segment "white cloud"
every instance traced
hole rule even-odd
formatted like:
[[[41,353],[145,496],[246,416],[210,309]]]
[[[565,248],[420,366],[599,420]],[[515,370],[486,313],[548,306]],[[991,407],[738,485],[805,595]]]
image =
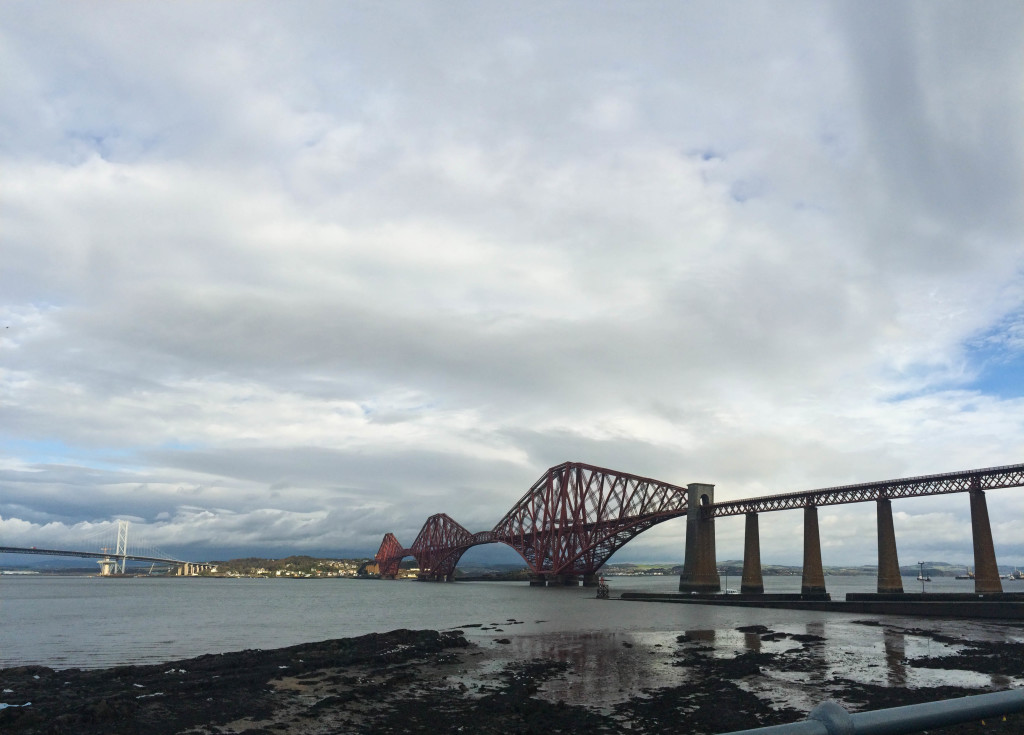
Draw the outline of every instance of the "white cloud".
[[[0,284],[1,513],[7,523],[76,525],[131,514],[178,543],[266,544],[274,548],[360,548],[393,529],[409,544],[426,515],[446,511],[473,531],[491,526],[547,466],[574,459],[675,482],[712,481],[726,499],[1017,461],[1024,450],[1021,398],[978,389],[980,344],[988,361],[1019,350],[1021,295],[1022,47],[1019,6],[994,3],[981,12],[950,5],[828,5],[787,13],[755,4],[740,18],[707,3],[624,14],[613,4],[563,5],[537,13],[432,4],[392,8],[253,5],[178,8],[96,5],[73,17],[42,7],[3,8],[4,107],[0,110],[3,254]],[[875,555],[871,514],[841,508],[826,553],[868,563]],[[762,525],[765,560],[790,555],[799,517],[783,514]],[[626,548],[665,559],[682,557],[681,531],[665,523]],[[913,529],[939,520],[923,505],[899,533],[924,553],[928,539]],[[1012,490],[990,497],[997,518],[1019,512]],[[741,525],[723,523],[719,548],[741,550]],[[970,554],[954,519],[946,527],[950,553]]]

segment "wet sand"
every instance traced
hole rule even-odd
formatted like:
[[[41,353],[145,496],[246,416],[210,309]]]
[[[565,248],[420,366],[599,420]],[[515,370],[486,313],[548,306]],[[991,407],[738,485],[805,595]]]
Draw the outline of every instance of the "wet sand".
[[[269,650],[210,655],[158,665],[89,670],[23,667],[0,670],[0,702],[11,706],[0,708],[0,732],[11,735],[105,733],[294,735],[309,733],[716,733],[799,720],[818,702],[832,698],[852,710],[875,709],[1018,687],[1024,683],[1024,631],[1018,626],[988,627],[960,637],[941,624],[911,627],[869,620],[845,622],[834,635],[823,625],[807,624],[799,630],[763,625],[728,629],[646,633],[515,634],[519,620],[468,622],[450,631],[399,631]],[[1019,733],[1024,731],[1024,716],[955,726],[939,733]]]

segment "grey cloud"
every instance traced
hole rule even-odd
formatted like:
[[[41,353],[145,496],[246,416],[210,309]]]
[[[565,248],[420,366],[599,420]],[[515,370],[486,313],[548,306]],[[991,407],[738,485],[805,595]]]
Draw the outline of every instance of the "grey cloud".
[[[218,537],[227,549],[373,549],[387,530],[409,544],[428,514],[446,511],[473,531],[489,528],[549,465],[574,459],[673,482],[712,481],[730,498],[1015,461],[1021,449],[1020,402],[974,391],[973,344],[1011,352],[1021,269],[1021,26],[1019,6],[831,4],[787,11],[754,2],[739,14],[712,4],[561,4],[510,9],[467,4],[249,4],[177,7],[96,5],[72,17],[47,6],[2,7],[5,107],[0,112],[4,238],[0,285],[0,478],[5,522],[66,523],[131,514],[167,541],[198,550]],[[850,534],[833,538],[828,552],[872,559],[872,519],[842,510]],[[630,553],[678,557],[678,531],[653,529]],[[799,518],[780,517],[765,538],[765,554],[789,555]],[[722,549],[737,547],[742,530],[723,524]],[[991,499],[996,515],[1018,512],[1007,495]],[[907,526],[908,548],[925,550],[925,538]]]
[[[1024,112],[1024,102],[1018,94],[1002,95],[997,90],[1021,88],[1024,53],[1012,39],[1024,25],[1022,9],[1013,3],[994,3],[986,14],[952,3],[922,4],[846,3],[839,25],[846,32],[864,113],[866,150],[874,157],[887,202],[907,202],[910,206],[889,209],[894,227],[878,231],[895,264],[905,264],[910,257],[918,268],[933,264],[968,266],[987,249],[1007,246],[1006,238],[1019,231],[1022,223],[1016,192],[1021,191],[1024,152],[1015,122]],[[906,239],[924,238],[927,248],[907,248]]]

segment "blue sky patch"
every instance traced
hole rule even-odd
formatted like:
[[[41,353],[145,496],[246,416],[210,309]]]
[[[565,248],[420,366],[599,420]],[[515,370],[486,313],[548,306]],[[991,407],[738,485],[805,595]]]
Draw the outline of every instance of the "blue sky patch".
[[[977,377],[966,387],[1001,398],[1014,398],[1024,396],[1024,353],[1018,350],[1009,352],[989,347],[971,350],[968,355],[969,363],[978,368]]]

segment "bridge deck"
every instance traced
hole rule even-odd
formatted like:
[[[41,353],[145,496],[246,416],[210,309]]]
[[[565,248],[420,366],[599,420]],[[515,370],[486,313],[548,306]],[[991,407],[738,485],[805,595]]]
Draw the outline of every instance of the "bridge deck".
[[[863,502],[885,498],[890,499],[944,494],[1024,486],[1024,463],[1006,466],[866,483],[722,502],[710,506],[712,515],[716,517],[801,508],[808,506],[820,506]]]
[[[100,552],[48,549],[32,547],[12,547],[0,546],[0,553],[29,554],[60,556],[67,556],[83,558],[112,559],[161,563],[165,563],[178,565],[190,563],[182,560],[145,556],[129,554],[115,554]]]

